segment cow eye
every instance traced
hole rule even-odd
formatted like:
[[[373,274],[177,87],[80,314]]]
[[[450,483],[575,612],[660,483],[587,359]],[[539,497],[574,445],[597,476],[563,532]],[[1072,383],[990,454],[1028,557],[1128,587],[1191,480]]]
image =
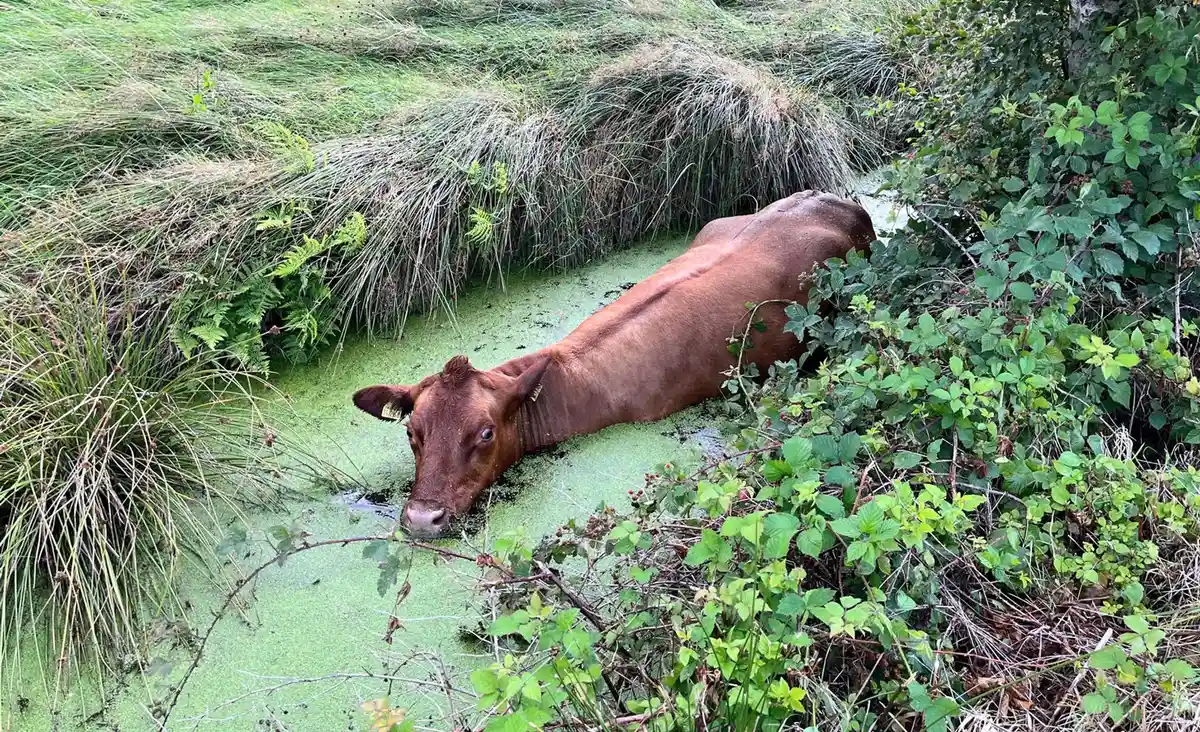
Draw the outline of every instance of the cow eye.
[[[494,430],[490,427],[486,427],[481,431],[480,435],[480,439],[485,442],[488,442],[492,440],[494,436]]]

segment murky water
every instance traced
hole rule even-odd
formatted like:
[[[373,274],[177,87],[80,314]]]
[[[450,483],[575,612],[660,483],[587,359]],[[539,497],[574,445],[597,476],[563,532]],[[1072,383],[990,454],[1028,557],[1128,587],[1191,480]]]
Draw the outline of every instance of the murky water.
[[[427,554],[417,555],[408,577],[412,592],[398,608],[394,587],[381,596],[376,588],[379,571],[357,545],[317,548],[264,571],[236,609],[217,626],[200,665],[171,716],[170,730],[305,732],[359,731],[367,728],[358,703],[388,694],[426,729],[449,729],[455,713],[472,707],[467,673],[491,658],[489,650],[459,636],[478,619],[477,568],[468,562],[442,562]],[[247,516],[250,537],[260,537],[274,524],[296,525],[311,533],[313,541],[378,534],[392,527],[398,502],[412,477],[413,465],[401,428],[359,413],[349,401],[354,390],[374,383],[413,383],[461,352],[485,369],[560,339],[592,313],[687,247],[685,238],[659,241],[562,275],[510,278],[506,291],[480,287],[459,301],[454,319],[442,315],[414,320],[402,339],[354,340],[316,364],[285,372],[275,381],[295,414],[279,416],[281,432],[301,441],[354,484],[337,492],[291,502],[281,511]],[[690,454],[710,456],[721,449],[720,424],[711,409],[695,408],[651,425],[619,425],[521,461],[481,503],[482,507],[466,522],[470,533],[444,545],[472,555],[501,533],[520,529],[535,537],[606,503],[627,506],[626,496],[655,465]],[[88,684],[60,696],[54,705],[38,688],[35,665],[27,664],[25,697],[3,701],[0,729],[16,732],[72,731],[141,732],[155,729],[149,706],[181,675],[187,662],[187,633],[165,621],[158,630],[156,674],[105,681],[109,704]],[[202,632],[233,579],[269,558],[273,551],[261,540],[229,567],[195,567],[185,574],[183,592],[190,627]],[[863,200],[882,236],[903,222],[884,198]],[[392,615],[400,622],[385,641]]]

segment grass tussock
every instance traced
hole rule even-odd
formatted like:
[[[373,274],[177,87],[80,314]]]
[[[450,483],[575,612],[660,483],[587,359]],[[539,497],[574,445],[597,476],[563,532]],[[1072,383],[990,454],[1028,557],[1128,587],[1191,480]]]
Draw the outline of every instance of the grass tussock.
[[[671,45],[644,48],[614,65],[598,70],[586,83],[575,108],[579,126],[587,133],[584,156],[589,182],[589,212],[599,218],[590,227],[618,244],[630,241],[651,231],[674,227],[692,229],[713,218],[752,211],[804,187],[841,192],[848,188],[855,169],[867,164],[871,154],[850,126],[810,91],[788,88],[769,74],[694,47]]]
[[[55,660],[60,671],[74,669],[83,659],[137,658],[139,627],[172,601],[172,579],[186,548],[207,545],[213,512],[263,488],[270,479],[263,428],[245,379],[208,357],[182,360],[167,341],[163,322],[110,308],[86,295],[63,296],[37,318],[6,316],[0,324],[0,523],[0,657],[35,651]],[[32,637],[24,632],[35,623],[45,632]],[[41,646],[37,649],[21,648],[21,638]]]
[[[26,231],[24,239],[57,251],[87,241],[89,260],[107,255],[115,266],[135,267],[146,297],[170,298],[198,274],[224,281],[273,261],[302,232],[319,235],[331,232],[352,213],[363,214],[369,231],[364,248],[335,265],[329,279],[347,318],[366,327],[399,328],[409,312],[449,304],[466,280],[477,275],[501,278],[508,265],[564,266],[663,230],[693,228],[715,217],[749,212],[800,189],[847,190],[856,171],[873,164],[878,152],[871,141],[817,94],[787,86],[771,74],[689,45],[648,46],[596,72],[556,105],[521,94],[475,93],[437,104],[417,106],[383,123],[377,133],[313,145],[307,163],[289,164],[285,156],[242,163],[191,163],[156,171],[66,197],[42,213]],[[256,226],[265,214],[296,210],[285,234]]]

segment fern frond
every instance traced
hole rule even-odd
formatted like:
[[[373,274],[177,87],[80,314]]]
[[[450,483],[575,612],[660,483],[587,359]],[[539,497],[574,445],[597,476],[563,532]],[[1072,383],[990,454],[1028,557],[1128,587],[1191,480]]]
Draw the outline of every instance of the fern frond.
[[[469,245],[477,249],[481,249],[492,241],[494,233],[495,218],[492,213],[479,207],[474,207],[469,214],[470,227],[466,233],[466,238]]]
[[[190,358],[195,351],[201,344],[200,340],[192,335],[181,325],[177,323],[172,325],[169,332],[169,337],[172,343],[178,348],[185,358]]]
[[[328,236],[317,239],[304,235],[303,242],[286,252],[281,263],[271,272],[272,276],[280,278],[291,276],[297,272],[314,257],[324,252],[328,247]]]
[[[358,212],[353,212],[343,222],[334,233],[332,245],[352,253],[357,252],[365,244],[367,236],[367,230],[364,216]]]
[[[210,323],[192,327],[186,332],[198,338],[210,349],[216,349],[227,336],[227,332],[222,328],[217,325]]]

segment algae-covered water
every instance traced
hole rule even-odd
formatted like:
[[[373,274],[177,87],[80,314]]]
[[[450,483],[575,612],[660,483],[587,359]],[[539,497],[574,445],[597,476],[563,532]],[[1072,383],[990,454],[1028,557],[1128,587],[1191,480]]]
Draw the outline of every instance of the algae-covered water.
[[[429,554],[417,554],[408,578],[412,592],[394,612],[401,623],[388,646],[383,639],[395,601],[395,587],[380,597],[377,564],[362,557],[362,545],[314,549],[264,571],[238,611],[219,623],[202,660],[171,716],[170,730],[278,730],[326,732],[367,728],[359,703],[391,692],[394,705],[407,706],[427,728],[448,729],[452,712],[472,709],[467,673],[490,657],[489,650],[459,639],[459,628],[477,621],[475,582],[479,571],[472,563],[436,561]],[[285,371],[274,381],[295,414],[279,416],[280,433],[302,444],[361,485],[375,503],[395,503],[412,477],[413,462],[401,428],[358,412],[349,401],[354,390],[374,383],[413,383],[461,352],[485,369],[560,339],[593,312],[687,247],[685,239],[662,240],[562,275],[510,278],[505,289],[481,287],[459,300],[453,320],[444,314],[412,320],[402,339],[363,339],[346,343],[317,364]],[[641,486],[646,471],[695,448],[697,431],[711,434],[702,412],[693,408],[661,423],[616,426],[522,461],[506,476],[465,538],[444,544],[472,555],[501,533],[518,528],[536,537],[594,509],[602,502],[627,506],[627,491]],[[109,685],[110,703],[103,706],[95,689],[77,689],[60,699],[54,715],[45,696],[28,691],[12,721],[12,730],[153,730],[149,707],[182,672],[188,658],[171,627],[165,627],[156,652],[163,660],[147,681],[132,674],[123,689]],[[262,537],[269,526],[296,523],[318,540],[374,534],[389,530],[391,519],[353,494],[290,502],[285,510],[247,516],[248,535],[260,539],[253,551],[216,575],[195,568],[186,574],[183,590],[193,628],[205,627],[230,580],[272,556]],[[381,673],[410,680],[389,685]]]
[[[479,287],[456,303],[455,317],[438,314],[412,320],[401,339],[357,339],[339,346],[318,363],[285,371],[274,382],[285,396],[273,411],[280,433],[326,461],[331,476],[354,483],[355,492],[314,490],[313,497],[243,517],[251,544],[230,567],[204,556],[184,573],[182,618],[165,619],[155,630],[152,673],[105,679],[105,695],[88,683],[54,696],[44,692],[33,658],[27,658],[22,696],[1,702],[0,730],[14,732],[75,731],[138,732],[156,730],[151,711],[189,663],[189,630],[202,633],[234,580],[274,555],[264,537],[276,524],[303,528],[314,541],[379,534],[392,528],[395,508],[413,475],[413,462],[401,428],[358,413],[349,400],[355,389],[378,383],[413,383],[462,352],[483,369],[562,339],[585,318],[687,247],[687,238],[663,239],[567,273],[509,278],[506,289]],[[478,568],[466,561],[438,561],[430,554],[417,554],[407,578],[412,591],[397,608],[395,586],[381,596],[376,588],[379,570],[357,544],[311,550],[263,571],[232,612],[217,625],[199,666],[170,717],[169,730],[308,732],[360,731],[368,727],[359,703],[390,694],[393,705],[405,707],[421,729],[448,729],[474,706],[467,677],[471,669],[490,660],[490,650],[463,639],[459,631],[479,623]],[[701,406],[654,424],[620,425],[566,442],[556,450],[526,458],[509,472],[468,523],[469,533],[443,545],[470,555],[486,549],[498,534],[521,529],[534,538],[605,503],[621,507],[654,466],[713,446],[714,414]],[[862,197],[882,237],[906,220],[886,199]],[[385,642],[392,614],[400,622]],[[875,181],[866,178],[861,189],[868,192]]]

